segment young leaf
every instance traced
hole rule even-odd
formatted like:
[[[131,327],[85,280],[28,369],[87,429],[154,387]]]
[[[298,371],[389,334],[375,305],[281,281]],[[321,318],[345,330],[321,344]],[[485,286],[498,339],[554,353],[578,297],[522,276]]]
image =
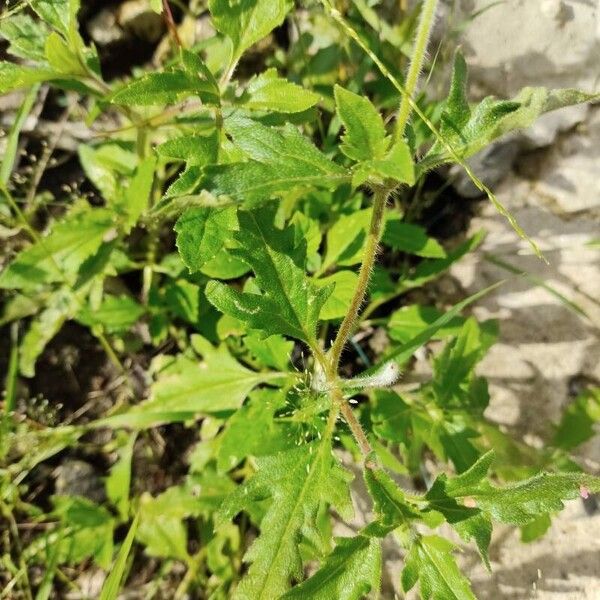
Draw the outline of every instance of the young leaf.
[[[31,85],[45,81],[59,78],[60,74],[49,68],[29,67],[8,62],[0,61],[0,94],[4,94],[11,91],[22,88],[31,86]]]
[[[338,538],[335,549],[324,561],[318,571],[311,577],[282,596],[282,600],[303,600],[307,598],[314,600],[360,600],[366,597],[370,592],[379,590],[381,575],[381,543],[379,539],[358,534],[355,538]]]
[[[239,511],[248,510],[254,502],[270,497],[271,503],[260,525],[261,533],[245,556],[245,560],[251,563],[248,572],[233,594],[234,599],[270,600],[279,597],[290,588],[290,579],[302,580],[302,562],[298,546],[300,536],[319,535],[315,528],[316,515],[322,503],[331,503],[347,514],[349,506],[348,485],[348,475],[338,464],[331,452],[331,441],[325,438],[318,444],[311,443],[273,456],[257,459],[258,471],[250,480],[237,488],[225,501],[217,514],[217,527],[231,520]]]
[[[269,111],[285,113],[295,113],[304,111],[313,106],[319,101],[320,97],[316,94],[282,78],[278,77],[275,69],[269,69],[263,73],[251,79],[241,100],[242,104],[248,109]]]
[[[108,295],[104,299],[101,305],[95,309],[90,306],[84,306],[77,315],[76,319],[81,323],[91,328],[100,326],[105,331],[109,333],[121,333],[127,330],[135,324],[145,312],[145,308],[128,296],[120,296]]]
[[[143,160],[138,167],[135,174],[131,180],[128,187],[123,194],[122,200],[116,202],[116,206],[123,211],[125,218],[124,228],[126,233],[130,231],[148,207],[153,184],[156,165],[156,159],[152,156]]]
[[[320,316],[321,320],[334,320],[343,318],[347,312],[356,288],[358,275],[352,271],[345,270],[341,270],[330,276],[318,279],[313,279],[314,283],[320,287],[325,287],[333,285],[333,291],[325,303],[321,311]]]
[[[477,600],[472,592],[468,581],[459,570],[452,553],[455,547],[449,540],[436,536],[418,536],[413,541],[405,561],[405,565],[402,575],[402,584],[405,592],[410,590],[419,580],[421,599],[426,600]]]
[[[592,438],[595,433],[595,426],[600,420],[600,388],[596,387],[584,391],[571,403],[567,406],[558,425],[554,434],[553,444],[558,447],[567,450],[572,450],[581,444]]]
[[[379,113],[367,98],[355,94],[336,84],[334,91],[337,112],[345,128],[345,132],[342,139],[341,151],[350,158],[357,161],[363,161],[382,158],[387,148],[389,141],[385,136],[385,130],[382,118]]]
[[[231,0],[209,0],[208,6],[216,29],[231,39],[233,43],[233,53],[232,60],[234,64],[247,49],[267,35],[273,29],[282,23],[288,11],[292,8],[293,4],[292,0],[245,0],[241,1]]]
[[[358,164],[353,176],[353,186],[356,187],[364,182],[368,179],[381,183],[385,183],[392,180],[399,184],[403,183],[413,186],[416,180],[414,160],[407,143],[403,139],[399,139],[392,147],[386,155],[382,157],[364,161]]]
[[[206,296],[215,307],[247,324],[251,328],[261,330],[265,335],[278,334],[287,335],[304,341],[313,347],[316,343],[316,328],[319,314],[333,287],[318,288],[312,284],[299,264],[298,250],[294,248],[294,227],[278,231],[273,225],[274,211],[271,207],[264,210],[242,211],[238,214],[240,230],[233,235],[239,246],[233,253],[249,265],[255,273],[257,284],[264,294],[242,293],[224,284],[214,281],[209,282],[206,289]],[[305,260],[303,247],[301,260]]]

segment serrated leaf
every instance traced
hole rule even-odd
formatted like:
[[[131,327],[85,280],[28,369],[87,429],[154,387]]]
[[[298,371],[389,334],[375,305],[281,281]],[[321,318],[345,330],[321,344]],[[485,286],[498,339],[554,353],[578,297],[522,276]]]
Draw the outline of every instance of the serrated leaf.
[[[60,222],[55,224],[50,234],[21,252],[17,256],[0,275],[0,288],[9,289],[33,289],[42,284],[57,282],[74,281],[77,271],[84,261],[98,250],[105,236],[114,224],[109,210],[99,208],[73,213],[63,218]]]
[[[185,161],[189,165],[197,165],[201,166],[206,164],[215,163],[217,159],[218,149],[218,137],[216,131],[208,135],[185,135],[174,138],[163,143],[157,147],[157,153],[161,156],[167,158]]]
[[[68,36],[72,15],[76,15],[79,7],[79,2],[71,0],[32,0],[30,4],[32,9],[47,23],[62,33]]]
[[[352,180],[353,187],[357,187],[368,180],[380,185],[384,184],[389,185],[391,179],[397,184],[407,184],[413,186],[416,180],[414,161],[410,150],[407,143],[403,139],[397,140],[387,154],[383,157],[360,162],[354,172]]]
[[[0,21],[0,35],[10,43],[9,52],[14,56],[39,61],[45,60],[44,46],[46,38],[50,32],[43,22],[36,21],[26,14],[17,14]]]
[[[346,514],[349,508],[348,475],[339,465],[331,452],[331,440],[324,438],[319,445],[311,443],[271,456],[257,459],[258,471],[253,477],[234,491],[225,501],[217,514],[216,522],[218,526],[230,521],[238,512],[249,509],[254,502],[268,498],[272,500],[260,525],[261,533],[245,556],[245,560],[251,563],[248,572],[232,595],[235,600],[256,600],[278,598],[289,589],[291,579],[301,580],[303,575],[299,547],[300,535],[319,535],[315,528],[315,519],[322,503],[332,503]]]
[[[211,84],[183,70],[175,70],[167,72],[157,72],[149,73],[138,79],[131,81],[111,96],[110,101],[115,104],[143,106],[160,106],[178,102],[190,96],[199,96],[204,102],[211,103],[219,102]]]
[[[288,11],[292,8],[293,4],[292,0],[245,0],[241,1],[231,0],[209,0],[208,6],[212,16],[213,22],[217,30],[230,38],[233,43],[233,54],[232,61],[236,62],[247,49],[270,33],[270,31],[282,23]]]
[[[386,531],[408,523],[419,516],[414,507],[407,501],[403,491],[399,487],[383,469],[365,469],[364,475],[367,488],[374,504],[374,509],[379,523]]]
[[[221,208],[217,207],[195,207],[189,209],[181,215],[174,228],[177,235],[176,244],[183,261],[191,273],[199,270],[207,263],[220,253],[228,238],[232,236],[234,230],[237,226],[236,209],[232,207]]]
[[[371,592],[378,592],[381,578],[381,541],[376,538],[359,535],[353,538],[338,538],[335,548],[331,554],[325,558],[319,570],[308,579],[282,596],[282,600],[303,600],[309,598],[313,600],[360,600],[366,597]]]
[[[235,144],[247,154],[251,160],[220,165],[205,166],[202,186],[216,195],[225,195],[239,201],[263,201],[276,194],[299,187],[318,187],[333,188],[350,179],[344,169],[332,162],[292,126],[288,125],[282,130],[268,127],[247,119],[238,117],[227,119],[225,125]]]
[[[242,104],[249,109],[288,113],[295,113],[304,111],[313,106],[319,101],[320,97],[315,93],[278,76],[275,69],[269,69],[263,73],[251,79],[241,100]]]
[[[316,328],[320,311],[332,291],[332,287],[318,288],[308,280],[303,267],[298,265],[299,255],[294,245],[294,227],[289,227],[284,230],[278,230],[273,226],[274,212],[271,208],[252,211],[240,211],[238,215],[240,230],[233,236],[239,247],[232,251],[235,256],[241,259],[253,269],[258,287],[263,291],[262,295],[238,291],[231,287],[215,281],[209,282],[206,289],[206,297],[215,307],[247,324],[251,328],[261,330],[265,335],[280,334],[290,336],[304,341],[311,345],[316,345]],[[303,262],[305,249],[301,248]]]
[[[439,475],[425,496],[430,508],[442,513],[450,523],[454,525],[463,536],[475,538],[485,559],[491,533],[491,520],[522,526],[537,520],[541,516],[562,510],[564,500],[573,499],[579,496],[582,485],[591,492],[600,489],[600,479],[581,473],[542,473],[527,480],[499,487],[491,484],[486,477],[494,458],[494,452],[490,451],[482,457],[465,472],[455,477],[449,477],[445,474]]]
[[[525,87],[513,100],[498,100],[490,96],[481,101],[475,108],[471,109],[467,99],[467,67],[461,52],[456,52],[450,91],[442,116],[441,133],[444,138],[462,159],[468,158],[489,144],[495,139],[511,131],[528,127],[542,114],[563,107],[599,99],[600,94],[591,94],[573,89],[548,90],[544,88]],[[440,142],[436,142],[424,160],[424,165],[438,164],[452,159],[444,149]]]
[[[368,99],[347,90],[335,84],[334,91],[337,112],[344,126],[345,130],[340,148],[345,155],[354,160],[361,161],[382,158],[387,148],[389,140],[386,140],[383,121],[379,113]]]
[[[150,399],[120,414],[112,416],[98,422],[97,426],[104,424],[115,427],[123,426],[135,428],[144,428],[164,422],[174,422],[193,419],[202,414],[214,414],[239,408],[252,389],[260,383],[282,377],[277,373],[257,373],[249,370],[232,357],[225,346],[213,347],[210,343],[199,336],[193,336],[193,344],[203,358],[202,362],[182,354],[176,356],[160,372],[155,382],[152,386]]]
[[[450,541],[436,536],[419,536],[413,542],[405,561],[405,565],[402,575],[402,584],[405,592],[411,589],[419,580],[421,599],[426,600],[477,600],[472,592],[468,581],[459,570],[452,553],[455,547]]]

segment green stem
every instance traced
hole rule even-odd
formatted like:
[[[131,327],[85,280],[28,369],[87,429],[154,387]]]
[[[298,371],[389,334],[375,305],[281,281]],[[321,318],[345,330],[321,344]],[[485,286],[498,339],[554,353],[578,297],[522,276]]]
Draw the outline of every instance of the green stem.
[[[438,0],[425,0],[424,4],[421,11],[414,48],[405,84],[405,92],[402,96],[396,123],[395,136],[396,140],[402,138],[410,115],[411,109],[410,99],[414,99],[414,94],[417,88],[419,78],[423,65],[431,31],[433,26]]]
[[[388,196],[388,191],[384,189],[377,189],[374,194],[371,222],[364,251],[363,260],[359,272],[357,285],[347,313],[339,329],[330,351],[329,356],[330,365],[333,372],[337,372],[340,358],[344,347],[354,328],[360,309],[365,297],[373,268],[383,227],[385,207]]]

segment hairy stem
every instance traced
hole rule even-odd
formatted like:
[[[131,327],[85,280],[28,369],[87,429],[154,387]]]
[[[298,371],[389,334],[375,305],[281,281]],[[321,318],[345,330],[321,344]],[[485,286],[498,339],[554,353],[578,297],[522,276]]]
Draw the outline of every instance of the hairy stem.
[[[399,139],[403,136],[411,111],[411,104],[409,100],[414,98],[415,93],[425,57],[431,31],[433,26],[438,0],[425,0],[424,4],[421,11],[414,47],[405,84],[405,89],[406,93],[402,95],[395,130],[395,140]]]
[[[336,372],[343,349],[351,334],[366,294],[372,270],[374,265],[378,247],[382,232],[385,207],[388,195],[388,191],[384,189],[379,189],[374,192],[373,209],[370,226],[356,288],[347,313],[337,333],[329,354],[329,358],[332,371]]]

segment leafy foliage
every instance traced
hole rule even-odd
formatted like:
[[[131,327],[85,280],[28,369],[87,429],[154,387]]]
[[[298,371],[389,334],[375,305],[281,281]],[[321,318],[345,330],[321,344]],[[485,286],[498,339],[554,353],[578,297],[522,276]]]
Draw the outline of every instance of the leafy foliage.
[[[425,287],[481,243],[483,232],[454,244],[435,238],[422,212],[434,195],[426,172],[442,163],[463,161],[505,133],[528,126],[545,111],[598,98],[578,91],[526,88],[512,100],[488,98],[473,106],[467,96],[467,62],[457,52],[448,95],[441,103],[409,89],[414,112],[407,127],[390,125],[398,113],[400,75],[384,67],[423,59],[428,31],[417,11],[392,27],[372,2],[349,2],[344,15],[325,1],[296,8],[290,0],[208,0],[212,30],[194,45],[173,19],[168,2],[150,1],[151,9],[164,16],[173,44],[161,44],[156,69],[138,69],[118,82],[103,77],[101,56],[79,33],[78,0],[31,0],[10,9],[0,24],[10,60],[0,62],[0,93],[30,88],[11,129],[0,169],[0,234],[8,242],[0,280],[9,361],[0,426],[0,511],[11,525],[2,540],[0,565],[22,597],[50,598],[55,579],[71,577],[62,565],[94,564],[108,573],[100,598],[115,598],[130,579],[131,565],[151,557],[146,566],[152,580],[141,593],[180,597],[353,600],[380,594],[384,541],[401,545],[405,564],[396,578],[406,592],[417,585],[424,600],[473,599],[469,582],[456,565],[454,544],[437,534],[423,534],[445,522],[467,543],[475,543],[486,566],[494,522],[521,527],[525,541],[543,533],[565,501],[600,490],[598,479],[583,473],[567,454],[591,437],[600,415],[597,389],[586,390],[569,406],[543,450],[512,439],[484,416],[491,392],[476,368],[497,337],[497,325],[461,314],[498,283],[450,306],[415,304],[414,290]],[[82,188],[42,189],[37,175],[21,186],[18,148],[26,146],[25,119],[42,97],[86,132],[76,152],[65,151],[86,178]],[[88,345],[108,358],[80,406],[62,408],[21,397],[21,385],[50,363],[64,365],[79,387],[75,363],[86,367]],[[39,476],[72,452],[106,465],[106,476],[94,491],[37,485]],[[358,456],[374,517],[352,537],[333,537],[333,522],[352,518],[350,460]],[[409,388],[393,387],[416,351],[431,341],[431,376]],[[395,475],[421,481],[425,456],[444,464],[423,495],[400,487]],[[81,339],[80,362],[48,345],[63,330]],[[294,21],[299,39],[279,47],[280,25]],[[385,333],[386,347],[365,343],[377,326]],[[45,574],[41,583],[28,575],[32,565]],[[25,542],[14,536],[22,520]],[[178,591],[162,588],[177,579]],[[379,33],[370,35],[363,19]]]

